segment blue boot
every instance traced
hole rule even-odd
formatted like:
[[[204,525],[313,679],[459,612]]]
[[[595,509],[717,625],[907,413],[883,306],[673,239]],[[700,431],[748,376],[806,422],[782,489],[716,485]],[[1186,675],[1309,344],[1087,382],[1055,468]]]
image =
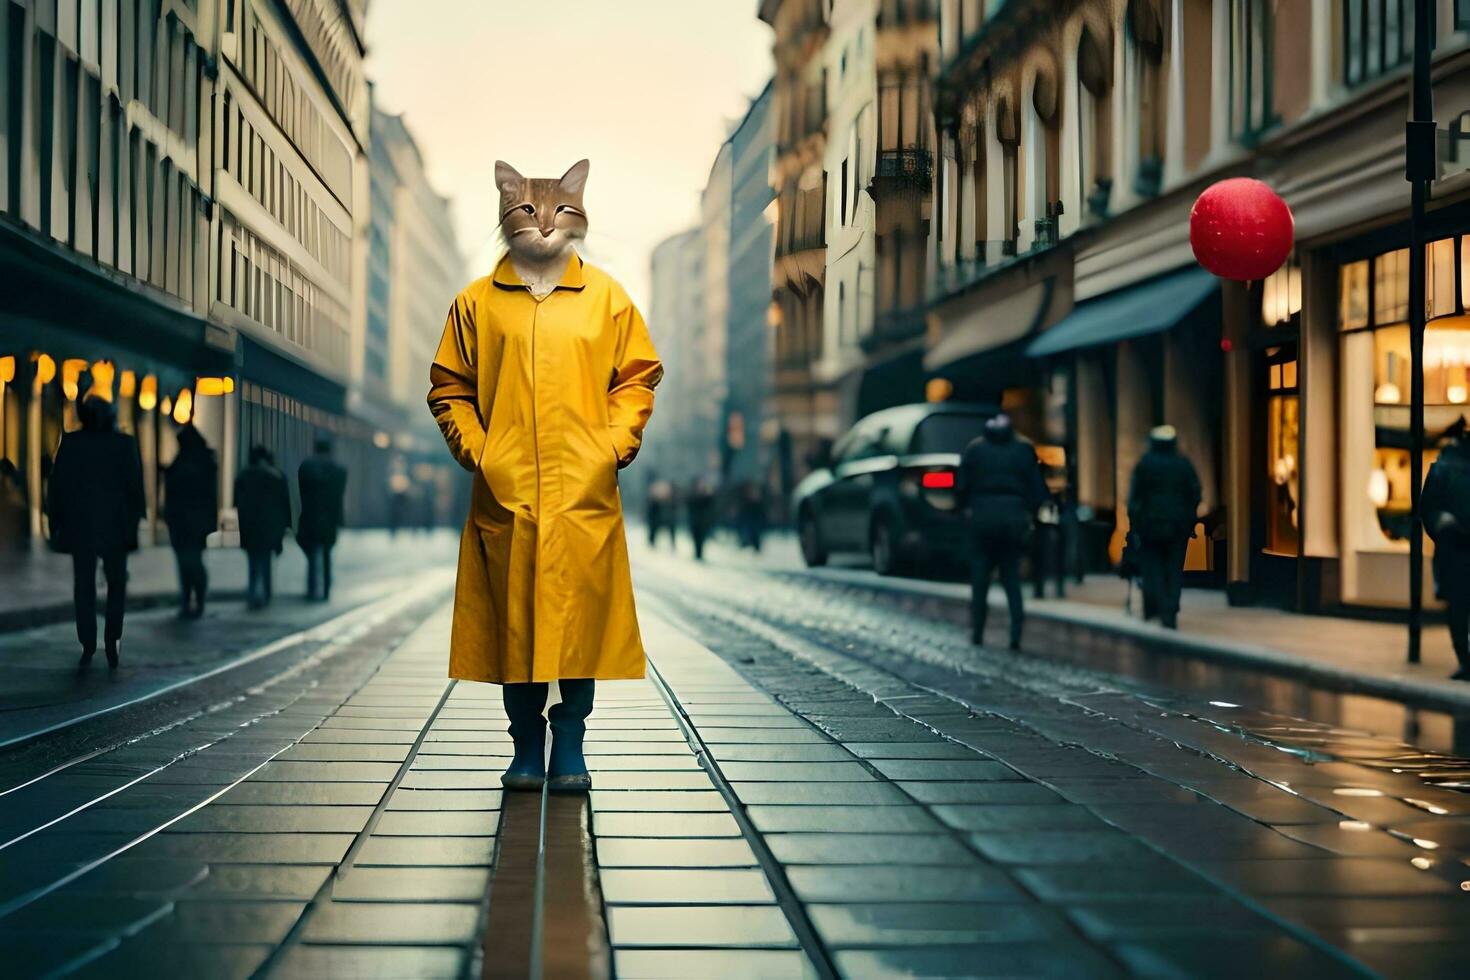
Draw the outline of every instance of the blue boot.
[[[546,720],[542,713],[547,699],[547,684],[542,683],[503,684],[503,701],[509,721],[509,731],[514,743],[514,757],[508,769],[501,777],[502,786],[512,790],[540,790],[546,779],[545,746]]]
[[[566,679],[559,682],[562,700],[550,709],[549,716],[553,739],[547,785],[548,791],[569,793],[586,792],[592,787],[583,752],[585,722],[593,707],[595,681],[591,679]]]

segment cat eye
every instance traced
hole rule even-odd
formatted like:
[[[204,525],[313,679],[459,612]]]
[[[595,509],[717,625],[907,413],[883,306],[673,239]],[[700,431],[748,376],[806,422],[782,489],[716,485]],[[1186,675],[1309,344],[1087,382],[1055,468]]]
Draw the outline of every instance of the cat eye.
[[[555,213],[559,214],[564,212],[579,215],[585,216],[583,212],[577,208],[572,206],[563,204],[558,206]]]
[[[523,204],[518,208],[528,214],[533,215],[535,214],[535,209],[533,205],[529,204]]]

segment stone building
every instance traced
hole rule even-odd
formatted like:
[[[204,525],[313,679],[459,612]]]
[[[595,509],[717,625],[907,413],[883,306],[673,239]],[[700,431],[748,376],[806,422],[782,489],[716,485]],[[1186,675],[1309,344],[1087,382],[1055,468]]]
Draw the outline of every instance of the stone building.
[[[1407,189],[1402,170],[1413,5],[1381,0],[1363,2],[1239,0],[943,0],[934,85],[942,154],[935,178],[926,370],[962,395],[1003,400],[1043,448],[1066,499],[1079,507],[1084,555],[1094,567],[1116,557],[1126,526],[1126,483],[1152,424],[1172,422],[1204,479],[1206,499],[1188,561],[1192,574],[1225,586],[1233,602],[1269,601],[1298,608],[1407,604]],[[1435,0],[1436,93],[1445,159],[1432,195],[1426,354],[1430,443],[1463,412],[1470,347],[1460,259],[1468,180],[1453,157],[1470,99],[1470,2]],[[1265,283],[1220,283],[1193,264],[1187,217],[1197,194],[1218,179],[1244,174],[1275,186],[1296,213],[1297,247],[1289,265]]]

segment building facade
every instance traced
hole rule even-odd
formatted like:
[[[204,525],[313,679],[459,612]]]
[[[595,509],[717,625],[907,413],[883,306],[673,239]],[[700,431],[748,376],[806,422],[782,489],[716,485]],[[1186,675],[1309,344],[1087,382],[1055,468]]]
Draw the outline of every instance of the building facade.
[[[1077,511],[1082,552],[1093,566],[1115,558],[1126,528],[1127,482],[1152,424],[1171,422],[1201,474],[1206,496],[1188,560],[1191,571],[1226,587],[1233,602],[1273,601],[1304,609],[1403,606],[1408,601],[1407,206],[1402,160],[1413,24],[1408,3],[1244,0],[1066,0],[1062,2],[943,0],[934,99],[942,150],[935,177],[925,369],[960,395],[996,399],[1011,408],[1054,466],[1057,485]],[[1451,157],[1470,101],[1470,3],[1435,0],[1435,90],[1446,157],[1432,195],[1426,352],[1429,445],[1460,417],[1466,400],[1461,251],[1470,181]],[[1245,175],[1265,180],[1284,196],[1296,216],[1297,248],[1289,264],[1265,283],[1221,283],[1196,268],[1188,242],[1188,213],[1199,192],[1221,178]]]
[[[758,16],[773,27],[775,72],[772,94],[775,148],[771,179],[778,207],[774,249],[772,318],[774,322],[773,369],[769,416],[779,420],[778,447],[779,498],[785,501],[812,457],[841,433],[840,393],[816,367],[824,360],[827,190],[825,168],[828,84],[824,56],[829,27],[830,0],[761,0]]]
[[[362,61],[365,2],[336,0],[6,0],[0,4],[0,279],[20,287],[0,290],[0,452],[9,498],[24,497],[25,520],[7,524],[7,538],[44,538],[46,475],[61,434],[76,425],[75,402],[92,390],[114,400],[122,429],[137,434],[145,465],[152,542],[163,538],[158,516],[160,468],[172,458],[176,425],[194,423],[220,455],[224,543],[232,540],[232,479],[252,443],[268,445],[289,473],[320,436],[330,436],[353,473],[370,472],[385,431],[350,410],[349,391],[374,386],[395,355],[367,336],[370,106]],[[370,521],[379,487],[349,480],[348,521]]]
[[[722,474],[727,483],[768,483],[773,491],[781,483],[777,470],[779,429],[765,413],[770,390],[770,354],[774,200],[769,178],[773,154],[772,125],[772,85],[767,84],[731,135],[731,189],[726,350],[726,390],[721,457]]]
[[[422,155],[403,118],[373,108],[370,138],[371,208],[361,357],[355,360],[349,395],[349,414],[374,427],[374,449],[361,481],[372,493],[364,519],[372,523],[451,524],[468,501],[456,467],[442,453],[442,439],[423,403],[427,375],[440,338],[445,312],[469,278],[451,218],[449,201],[435,192],[428,180]]]

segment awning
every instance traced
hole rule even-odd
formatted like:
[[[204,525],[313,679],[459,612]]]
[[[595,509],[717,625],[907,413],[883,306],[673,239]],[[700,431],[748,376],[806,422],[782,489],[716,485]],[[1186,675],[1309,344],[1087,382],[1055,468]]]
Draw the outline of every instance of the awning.
[[[1191,267],[1084,303],[1029,345],[1027,352],[1030,357],[1045,357],[1080,349],[1107,345],[1169,330],[1189,316],[1220,287],[1215,277],[1201,268]]]

